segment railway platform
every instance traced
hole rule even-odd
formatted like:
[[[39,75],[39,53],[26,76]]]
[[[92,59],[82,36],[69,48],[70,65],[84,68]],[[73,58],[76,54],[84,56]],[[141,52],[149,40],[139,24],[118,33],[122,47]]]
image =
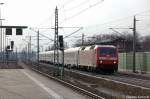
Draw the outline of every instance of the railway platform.
[[[1,81],[0,88],[0,99],[88,99],[88,97],[78,93],[74,91],[69,88],[65,87],[57,82],[54,81],[49,79],[48,78],[37,73],[29,69],[24,66],[23,65],[24,69],[4,69],[0,69],[0,83]],[[0,64],[0,67],[4,67],[4,64]],[[14,63],[12,66],[10,63],[8,67],[13,67]]]

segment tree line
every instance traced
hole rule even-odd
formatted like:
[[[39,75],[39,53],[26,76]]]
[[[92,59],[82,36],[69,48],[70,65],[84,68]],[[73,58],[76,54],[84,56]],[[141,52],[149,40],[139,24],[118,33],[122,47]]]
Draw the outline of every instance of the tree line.
[[[114,33],[110,34],[103,34],[95,35],[91,37],[87,37],[87,38],[83,40],[84,39],[78,39],[74,45],[74,47],[85,46],[96,44],[114,45],[118,47],[120,52],[129,52],[133,50],[133,34],[126,32],[121,33],[123,34],[115,34],[117,33],[113,34]],[[136,51],[140,52],[143,51],[150,51],[150,35],[142,36],[138,33],[136,35]]]

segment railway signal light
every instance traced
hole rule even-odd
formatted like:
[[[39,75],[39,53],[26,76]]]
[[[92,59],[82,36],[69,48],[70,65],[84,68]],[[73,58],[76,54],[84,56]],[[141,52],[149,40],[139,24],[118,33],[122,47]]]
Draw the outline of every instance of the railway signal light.
[[[64,46],[63,41],[63,35],[59,35],[59,40],[60,50],[62,50]]]
[[[6,50],[9,50],[10,48],[9,44],[6,48]]]
[[[12,28],[6,28],[6,35],[12,35]]]
[[[11,41],[11,49],[13,49],[14,45],[14,41]]]
[[[64,74],[64,48],[63,39],[63,35],[59,35],[59,39],[58,37],[59,41],[59,46],[61,47],[59,47],[62,53],[62,64],[60,73],[61,75],[61,80],[63,78]]]

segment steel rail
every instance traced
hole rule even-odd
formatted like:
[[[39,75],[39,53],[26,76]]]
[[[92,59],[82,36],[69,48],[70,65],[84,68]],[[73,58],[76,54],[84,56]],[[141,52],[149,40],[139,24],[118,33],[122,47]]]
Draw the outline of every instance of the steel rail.
[[[69,83],[65,81],[52,76],[48,74],[38,70],[34,68],[31,69],[47,77],[59,82],[63,84],[76,90],[94,99],[105,99],[105,98],[93,93],[93,92],[88,91],[75,85]]]

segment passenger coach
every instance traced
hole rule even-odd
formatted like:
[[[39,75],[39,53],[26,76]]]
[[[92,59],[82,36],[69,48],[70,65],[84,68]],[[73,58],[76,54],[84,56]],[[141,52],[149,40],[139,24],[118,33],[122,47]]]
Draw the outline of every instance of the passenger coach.
[[[113,72],[118,70],[118,52],[116,47],[111,45],[94,45],[90,46],[85,46],[73,48],[66,49],[64,52],[64,62],[65,66],[69,67],[70,68],[74,67],[75,68],[81,68],[91,70],[100,71],[98,70],[107,71],[111,71]],[[55,51],[51,51],[47,52],[41,52],[40,55],[40,61],[45,62],[53,63],[53,58],[54,60],[53,53]],[[59,60],[59,64],[63,63],[62,62],[61,55],[62,55],[59,51],[60,56]]]

